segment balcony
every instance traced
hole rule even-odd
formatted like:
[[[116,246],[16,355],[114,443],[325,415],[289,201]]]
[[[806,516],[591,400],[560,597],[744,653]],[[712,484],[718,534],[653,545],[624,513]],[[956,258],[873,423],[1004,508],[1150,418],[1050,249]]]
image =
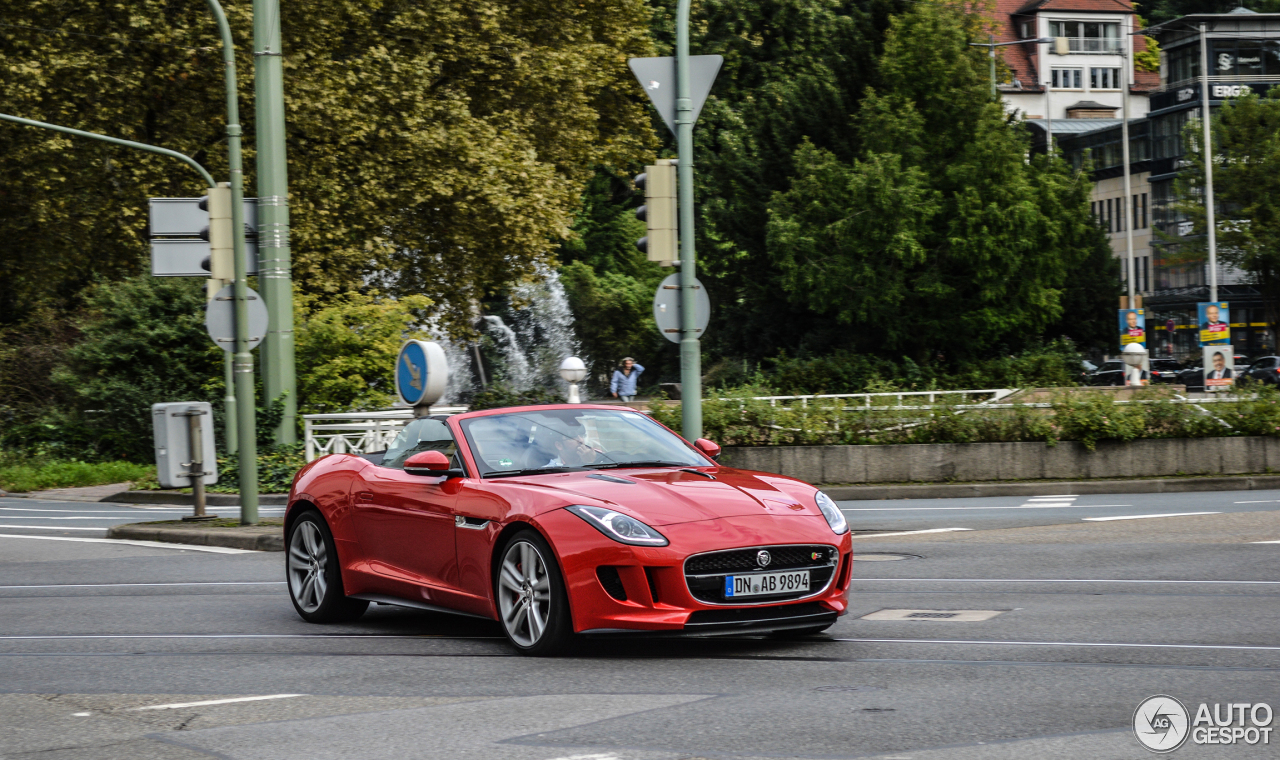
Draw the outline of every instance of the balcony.
[[[1115,38],[1077,37],[1060,37],[1055,47],[1058,54],[1064,54],[1062,47],[1062,41],[1066,43],[1066,54],[1102,54],[1117,55],[1123,52],[1122,40]]]

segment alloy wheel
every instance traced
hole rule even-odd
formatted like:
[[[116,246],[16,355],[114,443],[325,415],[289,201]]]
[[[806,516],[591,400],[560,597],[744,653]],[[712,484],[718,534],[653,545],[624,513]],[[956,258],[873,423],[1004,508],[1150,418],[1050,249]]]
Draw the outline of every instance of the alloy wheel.
[[[327,589],[327,552],[324,539],[315,523],[310,520],[301,520],[293,532],[289,546],[288,577],[291,594],[303,612],[312,613],[318,610],[326,597]]]
[[[498,586],[499,608],[502,622],[510,638],[521,647],[531,647],[541,639],[551,621],[551,583],[545,561],[538,549],[530,541],[519,540],[509,547],[502,561]]]

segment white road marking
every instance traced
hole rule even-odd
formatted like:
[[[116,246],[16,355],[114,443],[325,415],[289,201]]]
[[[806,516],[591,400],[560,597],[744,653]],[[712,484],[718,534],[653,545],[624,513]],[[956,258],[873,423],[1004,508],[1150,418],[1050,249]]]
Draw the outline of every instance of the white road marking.
[[[1264,500],[1260,501],[1239,501],[1233,503],[1235,504],[1245,504],[1268,503],[1280,503],[1280,500]]]
[[[1266,651],[1280,651],[1280,646],[1235,645],[1181,644],[1093,642],[1015,641],[904,639],[840,638],[834,638],[830,640],[857,643],[900,643],[923,644],[1001,646],[1037,646],[1143,648],[1172,649]]]
[[[876,538],[880,537],[910,535],[964,531],[971,531],[971,528],[958,528],[940,528],[888,533],[869,534],[852,536],[852,538]]]
[[[886,582],[931,582],[954,583],[1120,583],[1143,584],[1225,584],[1254,585],[1280,585],[1280,581],[1230,580],[1167,580],[1145,579],[996,579],[970,578],[860,578],[855,577],[853,581]]]
[[[1251,543],[1258,544],[1280,544],[1280,541],[1259,541],[1255,542],[1251,542]]]
[[[138,540],[91,538],[57,537],[30,535],[6,534],[0,534],[0,539],[7,538],[13,538],[113,544],[120,545],[132,545],[153,548],[199,551],[211,553],[236,554],[255,553],[254,551],[234,548],[170,543]],[[9,527],[29,528],[35,526],[0,526]]]
[[[37,585],[6,585],[0,586],[0,590],[11,589],[77,588],[122,587],[164,587],[173,586],[177,587],[194,586],[227,586],[250,585],[285,585],[287,581],[264,581],[262,582],[170,582],[148,583],[114,583],[92,584],[59,584]]]
[[[1147,514],[1143,515],[1117,516],[1104,517],[1082,518],[1085,521],[1106,521],[1157,518],[1185,516],[1207,515],[1220,514],[1220,512],[1193,512],[1190,513]]]
[[[841,508],[845,512],[876,511],[945,511],[968,510],[976,511],[1018,509],[1087,508],[1118,507],[1130,507],[1135,506],[1130,504],[1113,504],[1089,505],[1028,503],[1022,505],[994,507],[989,506],[973,507],[919,507],[903,508],[899,507],[893,508]]]
[[[91,715],[91,713],[89,712],[79,712],[71,714],[75,717],[87,717]]]
[[[182,703],[176,703],[132,708],[132,711],[164,710],[227,704],[291,698],[307,696],[303,694],[278,694],[273,695],[233,698]]]
[[[57,513],[69,513],[80,514],[91,513],[112,514],[119,515],[125,513],[125,509],[102,510],[78,509],[50,509],[7,507],[0,507],[0,511],[50,512]],[[188,511],[179,509],[166,509],[165,511]]]
[[[47,526],[25,525],[0,525],[0,528],[15,529],[44,530],[51,530],[66,531],[70,530],[87,531],[105,531],[107,527],[86,527],[64,526]]]
[[[1065,495],[1049,495],[1033,496],[1028,498],[1035,500],[1052,500],[1073,499],[1078,498],[1078,495],[1072,495],[1069,494]]]
[[[63,634],[41,635],[0,635],[0,640],[79,640],[102,639],[404,639],[408,640],[431,639],[503,640],[504,636],[455,636],[424,634],[418,635],[388,634],[340,634],[318,633],[316,634]]]
[[[3,515],[4,519],[54,520],[136,520],[137,515],[122,515],[116,511],[113,517],[83,516],[71,516],[21,515]]]

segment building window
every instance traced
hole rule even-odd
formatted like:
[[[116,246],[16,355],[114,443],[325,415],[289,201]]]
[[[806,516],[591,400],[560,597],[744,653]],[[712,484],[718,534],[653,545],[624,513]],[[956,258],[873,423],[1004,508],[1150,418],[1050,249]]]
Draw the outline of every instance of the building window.
[[[1031,36],[1030,31],[1030,26],[1029,22],[1021,22],[1021,38],[1027,38]]]
[[[1050,21],[1050,36],[1068,38],[1070,53],[1120,53],[1121,49],[1120,23],[1083,22],[1079,21]]]
[[[1056,68],[1052,70],[1052,86],[1056,89],[1082,89],[1082,69],[1078,68]]]
[[[1090,88],[1095,90],[1100,89],[1120,89],[1120,68],[1103,68],[1095,67],[1090,69]]]

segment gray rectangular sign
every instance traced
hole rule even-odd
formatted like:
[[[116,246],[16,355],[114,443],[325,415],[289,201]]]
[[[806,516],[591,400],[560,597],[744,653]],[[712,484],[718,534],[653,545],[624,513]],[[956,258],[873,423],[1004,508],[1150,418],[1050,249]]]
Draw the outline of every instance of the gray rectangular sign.
[[[198,208],[199,198],[151,198],[149,202],[149,232],[151,237],[197,237],[209,222],[209,213]],[[257,229],[256,198],[244,198],[244,220],[247,235],[256,235]]]
[[[156,239],[151,241],[151,272],[152,276],[171,277],[209,277],[210,272],[202,268],[201,262],[210,255],[210,243],[200,239]],[[246,274],[256,275],[258,271],[258,262],[256,244],[253,238],[245,240],[246,264]]]

